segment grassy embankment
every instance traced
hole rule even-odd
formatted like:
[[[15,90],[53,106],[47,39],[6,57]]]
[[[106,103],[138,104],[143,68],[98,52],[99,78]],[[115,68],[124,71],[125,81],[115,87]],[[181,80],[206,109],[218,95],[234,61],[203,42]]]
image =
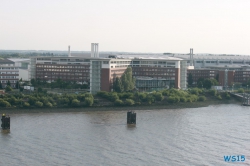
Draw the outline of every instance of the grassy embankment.
[[[225,104],[241,104],[241,102],[235,98],[234,97],[230,97],[226,98],[226,94],[225,92],[221,93],[215,93],[210,91],[204,92],[204,91],[199,94],[197,94],[197,97],[201,95],[205,97],[205,101],[184,101],[170,102],[170,98],[171,94],[167,94],[159,101],[155,100],[154,102],[143,101],[135,103],[131,105],[127,105],[125,104],[121,105],[117,106],[117,104],[113,104],[116,102],[111,102],[109,99],[100,97],[101,96],[95,96],[95,101],[93,105],[87,107],[82,105],[82,106],[75,107],[68,105],[62,105],[54,107],[17,107],[1,108],[0,113],[5,113],[9,114],[18,113],[29,113],[52,112],[74,112],[93,111],[97,111],[130,110],[142,110],[165,109],[171,109],[192,108],[205,107],[210,105]],[[125,103],[125,100],[123,99],[124,103]],[[120,98],[122,98],[121,95]],[[223,96],[221,97],[218,96]]]

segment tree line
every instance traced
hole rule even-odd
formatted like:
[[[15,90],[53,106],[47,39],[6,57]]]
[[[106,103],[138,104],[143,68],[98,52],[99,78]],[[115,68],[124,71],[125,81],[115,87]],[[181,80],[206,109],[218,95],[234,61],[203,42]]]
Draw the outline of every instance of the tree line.
[[[23,108],[41,108],[45,107],[49,108],[56,107],[85,107],[92,106],[94,103],[94,96],[88,93],[82,94],[65,94],[61,95],[55,94],[49,94],[49,95],[42,93],[35,93],[27,95],[25,95],[21,93],[16,93],[18,94],[11,94],[13,95],[8,94],[4,95],[0,95],[0,106],[2,107]]]

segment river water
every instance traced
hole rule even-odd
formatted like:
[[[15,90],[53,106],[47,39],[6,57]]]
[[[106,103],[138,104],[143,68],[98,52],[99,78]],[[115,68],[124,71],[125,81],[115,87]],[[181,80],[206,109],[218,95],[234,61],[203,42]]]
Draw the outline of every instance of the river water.
[[[137,114],[137,122],[136,126],[126,126],[126,111],[102,111],[67,113],[42,113],[20,114],[11,114],[11,129],[10,133],[0,133],[0,165],[13,166],[62,166],[66,165],[73,166],[155,166],[163,166],[168,165],[172,166],[201,165],[250,165],[250,107],[244,107],[232,104],[230,105],[217,105],[199,108],[180,109],[142,110],[135,111]],[[228,163],[224,161],[224,155],[244,155],[246,159],[244,162]]]

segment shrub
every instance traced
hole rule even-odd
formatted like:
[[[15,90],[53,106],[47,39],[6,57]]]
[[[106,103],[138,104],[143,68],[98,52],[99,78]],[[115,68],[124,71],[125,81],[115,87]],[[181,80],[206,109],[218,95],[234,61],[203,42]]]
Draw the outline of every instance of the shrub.
[[[243,88],[239,88],[238,91],[238,93],[244,93],[244,89]]]
[[[59,99],[59,103],[68,105],[69,103],[69,99],[67,97],[63,97]]]
[[[83,102],[85,99],[85,95],[84,94],[81,94],[77,95],[77,98],[78,100]]]
[[[230,99],[231,95],[230,97],[230,94],[226,93],[225,96],[226,99]]]
[[[35,104],[35,106],[39,107],[43,107],[43,103],[39,101],[38,100]]]
[[[130,99],[126,99],[126,105],[130,105],[130,106],[135,104],[134,100]]]
[[[85,100],[85,102],[84,102],[86,106],[92,106],[94,102],[94,98],[88,97],[86,97]]]
[[[94,99],[93,95],[89,93],[85,93],[85,98],[88,97],[93,98]]]
[[[49,102],[48,102],[44,104],[46,105],[45,106],[50,108],[54,106]]]
[[[164,90],[162,93],[163,96],[169,96],[169,91],[168,90]]]
[[[122,100],[118,99],[113,103],[117,106],[122,106],[124,104]]]
[[[198,100],[198,96],[196,95],[191,95],[190,97],[192,101],[192,102],[196,102]]]
[[[192,89],[191,89],[190,93],[192,94],[199,95],[199,93],[202,93],[202,90],[198,88],[194,88]]]
[[[150,104],[151,104],[155,102],[155,100],[154,96],[153,96],[150,94],[148,94],[146,99],[149,105]]]
[[[156,100],[158,101],[162,101],[164,99],[164,95],[163,97],[162,93],[158,92],[154,94]]]
[[[170,103],[175,103],[180,101],[180,97],[176,96],[172,96],[168,97],[167,101]]]
[[[135,105],[141,105],[141,102],[135,102]]]
[[[220,100],[222,100],[222,99],[221,95],[219,95],[216,97]]]
[[[130,98],[130,99],[134,98],[134,94],[129,92],[123,92],[125,93],[120,93],[119,96],[121,98],[127,98],[125,99]]]
[[[99,91],[98,93],[97,91],[97,96],[104,97],[102,98],[107,98],[109,93],[105,91]]]
[[[213,89],[209,91],[211,95],[216,96],[217,95],[217,91]]]
[[[206,97],[204,96],[200,96],[198,99],[198,101],[205,101],[206,99]]]
[[[183,102],[187,102],[187,98],[185,97],[180,97],[180,101]]]
[[[11,104],[9,102],[2,99],[0,99],[0,106],[3,107],[11,107]]]
[[[30,107],[30,104],[28,102],[24,102],[23,106],[26,107]]]
[[[76,107],[80,105],[80,101],[76,99],[73,99],[71,103],[72,106]]]
[[[120,98],[118,97],[117,93],[110,93],[108,97],[109,100],[114,102],[115,101]]]
[[[37,98],[32,96],[29,96],[29,100],[28,101],[30,105],[35,105],[36,101],[37,103]]]
[[[147,94],[145,93],[140,93],[139,96],[140,101],[146,102],[147,100]]]

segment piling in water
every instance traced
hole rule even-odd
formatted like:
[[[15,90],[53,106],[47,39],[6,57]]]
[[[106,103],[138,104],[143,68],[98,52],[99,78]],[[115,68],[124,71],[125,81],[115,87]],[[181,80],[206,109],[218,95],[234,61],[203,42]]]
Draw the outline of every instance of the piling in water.
[[[132,111],[128,111],[127,114],[127,124],[136,124],[136,113]]]
[[[1,118],[2,124],[1,123],[2,130],[9,130],[10,128],[10,118],[7,114],[7,116],[4,114],[2,114],[2,120]]]

